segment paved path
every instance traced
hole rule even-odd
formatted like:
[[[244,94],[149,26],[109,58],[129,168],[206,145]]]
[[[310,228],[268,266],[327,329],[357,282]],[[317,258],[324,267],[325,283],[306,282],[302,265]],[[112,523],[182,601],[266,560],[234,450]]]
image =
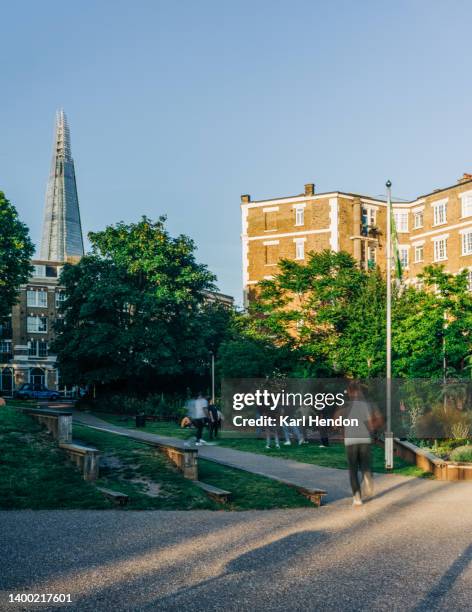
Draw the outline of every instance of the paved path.
[[[253,453],[240,451],[222,446],[203,446],[198,449],[199,457],[217,462],[221,464],[258,474],[272,479],[284,481],[293,485],[313,489],[322,489],[328,492],[322,503],[328,503],[343,499],[351,495],[347,471],[339,469],[323,467],[292,460],[284,459]],[[114,425],[90,414],[77,411],[73,411],[74,422],[81,423],[107,431],[140,440],[157,441],[176,441],[176,439]],[[397,475],[375,475],[376,490],[380,493],[390,488],[407,482],[412,479]]]
[[[0,512],[0,544],[2,568],[0,574],[0,610],[16,609],[7,603],[8,593],[71,593],[72,603],[63,609],[77,611],[230,611],[375,611],[429,612],[435,610],[460,612],[472,609],[472,487],[467,483],[443,483],[418,479],[409,479],[361,507],[353,509],[346,500],[320,508],[252,512],[225,512],[35,511]],[[22,608],[31,611],[35,606],[29,605]],[[44,604],[37,609],[51,610]]]

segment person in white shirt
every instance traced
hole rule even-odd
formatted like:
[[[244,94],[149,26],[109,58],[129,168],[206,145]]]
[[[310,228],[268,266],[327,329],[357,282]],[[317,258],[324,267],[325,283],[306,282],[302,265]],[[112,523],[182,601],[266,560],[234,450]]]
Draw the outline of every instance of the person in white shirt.
[[[192,423],[196,428],[196,446],[202,446],[202,434],[204,426],[207,421],[208,417],[208,401],[204,398],[202,394],[200,393],[194,403],[193,409],[194,415],[193,413]]]

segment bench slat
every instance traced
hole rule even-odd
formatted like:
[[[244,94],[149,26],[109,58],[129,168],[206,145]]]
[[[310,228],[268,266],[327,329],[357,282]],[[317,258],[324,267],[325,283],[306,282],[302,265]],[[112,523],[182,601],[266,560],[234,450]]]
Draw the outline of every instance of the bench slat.
[[[129,496],[123,493],[101,487],[97,487],[97,491],[98,490],[103,493],[106,497],[113,500],[121,505],[127,504],[129,500]]]
[[[195,481],[195,484],[204,491],[211,498],[221,502],[225,503],[229,500],[232,495],[230,491],[224,490],[209,484],[199,481]]]
[[[91,453],[99,453],[98,449],[80,444],[76,443],[59,443],[59,447],[63,449],[82,454]]]

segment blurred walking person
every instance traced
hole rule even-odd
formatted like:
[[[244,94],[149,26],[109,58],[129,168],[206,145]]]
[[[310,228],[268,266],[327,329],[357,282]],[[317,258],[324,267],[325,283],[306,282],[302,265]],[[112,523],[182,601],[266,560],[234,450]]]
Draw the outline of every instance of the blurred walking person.
[[[363,397],[359,381],[349,381],[347,392],[349,398],[348,409],[345,417],[351,420],[356,419],[358,424],[352,424],[344,426],[344,438],[349,468],[349,474],[353,497],[353,506],[360,506],[363,502],[363,497],[371,497],[373,493],[373,480],[371,464],[371,437],[373,414],[368,402]]]

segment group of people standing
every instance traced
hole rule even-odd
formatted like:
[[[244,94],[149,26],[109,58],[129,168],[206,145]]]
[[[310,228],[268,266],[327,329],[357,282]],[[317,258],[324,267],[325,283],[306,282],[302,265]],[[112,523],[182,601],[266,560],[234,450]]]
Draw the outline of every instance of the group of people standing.
[[[187,405],[188,415],[182,421],[182,427],[193,426],[196,430],[196,446],[201,446],[205,443],[202,437],[205,426],[209,427],[209,440],[216,439],[221,428],[223,420],[222,414],[213,401],[206,399],[201,392],[195,400],[190,400]]]

